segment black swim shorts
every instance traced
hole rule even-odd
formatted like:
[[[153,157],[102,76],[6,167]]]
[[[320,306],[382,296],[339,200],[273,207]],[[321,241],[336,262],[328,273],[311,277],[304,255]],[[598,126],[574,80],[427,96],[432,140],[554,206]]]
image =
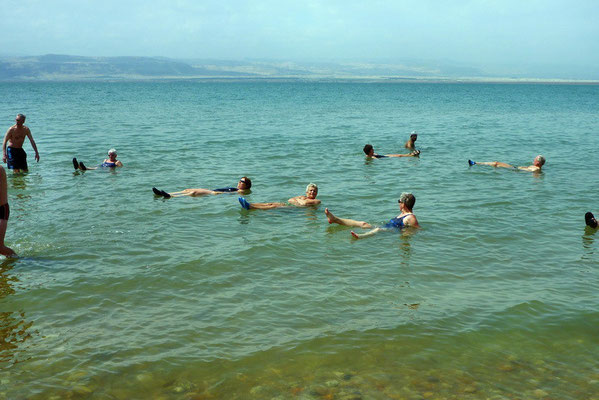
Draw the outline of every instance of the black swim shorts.
[[[25,151],[21,148],[16,148],[8,146],[7,149],[7,167],[10,169],[15,169],[26,170],[28,169],[27,162],[27,155]]]

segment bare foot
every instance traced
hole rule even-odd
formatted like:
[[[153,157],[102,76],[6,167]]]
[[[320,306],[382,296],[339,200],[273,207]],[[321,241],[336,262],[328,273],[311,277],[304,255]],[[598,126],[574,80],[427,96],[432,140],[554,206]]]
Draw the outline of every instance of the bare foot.
[[[410,154],[415,157],[419,156],[420,155],[420,151],[418,150],[415,151]]]
[[[351,231],[351,236],[352,234],[353,238],[358,239],[360,239],[360,236],[358,234],[353,231]]]
[[[16,253],[10,248],[4,245],[0,247],[0,254],[5,256],[7,258],[16,258],[18,257]]]
[[[327,217],[329,224],[336,222],[337,217],[334,216],[328,209],[329,208],[325,208],[325,214]]]

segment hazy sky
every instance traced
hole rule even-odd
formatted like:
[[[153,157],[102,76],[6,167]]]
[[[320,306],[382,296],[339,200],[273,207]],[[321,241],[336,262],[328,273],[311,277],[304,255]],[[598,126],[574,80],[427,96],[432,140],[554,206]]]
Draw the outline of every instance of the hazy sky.
[[[296,1],[274,0],[146,0],[141,1],[113,0],[0,0],[0,55],[38,55],[50,53],[95,56],[163,56],[177,58],[210,58],[236,60],[251,58],[261,58],[306,61],[335,61],[354,60],[373,61],[409,59],[442,60],[489,65],[500,63],[547,63],[599,67],[599,0],[536,0],[456,1],[398,0],[393,1],[311,0]]]

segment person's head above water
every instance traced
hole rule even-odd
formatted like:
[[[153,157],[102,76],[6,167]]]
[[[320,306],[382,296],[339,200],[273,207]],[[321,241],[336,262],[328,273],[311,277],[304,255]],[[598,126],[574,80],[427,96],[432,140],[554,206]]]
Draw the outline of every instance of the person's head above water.
[[[240,178],[237,187],[238,190],[249,190],[251,187],[252,183],[250,179],[244,176],[245,177]]]
[[[108,155],[111,160],[116,160],[117,154],[117,153],[116,149],[112,148],[108,150]]]
[[[15,119],[17,125],[21,125],[24,124],[25,120],[26,120],[26,116],[23,114],[18,114]]]
[[[306,190],[306,195],[307,197],[312,199],[316,198],[316,197],[318,193],[318,188],[316,184],[312,183],[311,183],[307,185]]]
[[[414,195],[412,193],[404,192],[400,195],[400,197],[397,203],[403,204],[407,209],[411,211],[413,209],[416,200]]]
[[[417,140],[417,136],[418,136],[416,132],[414,131],[413,131],[410,136],[410,140],[414,142]]]
[[[544,165],[546,161],[545,157],[541,155],[537,155],[533,161],[533,164],[539,167],[540,167]]]
[[[366,144],[363,149],[364,153],[368,156],[372,156],[373,153],[374,155],[374,150],[372,145],[370,144]]]

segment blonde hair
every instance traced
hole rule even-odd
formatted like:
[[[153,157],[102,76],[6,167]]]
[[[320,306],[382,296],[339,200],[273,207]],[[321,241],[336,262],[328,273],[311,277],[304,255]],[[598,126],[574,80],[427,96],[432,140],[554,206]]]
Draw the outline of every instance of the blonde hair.
[[[306,192],[308,192],[311,187],[315,188],[318,193],[318,186],[316,184],[312,183],[311,183],[309,184],[308,184],[306,188]]]
[[[537,155],[535,158],[535,160],[537,160],[542,164],[540,165],[544,165],[546,160],[544,156],[542,155]]]

